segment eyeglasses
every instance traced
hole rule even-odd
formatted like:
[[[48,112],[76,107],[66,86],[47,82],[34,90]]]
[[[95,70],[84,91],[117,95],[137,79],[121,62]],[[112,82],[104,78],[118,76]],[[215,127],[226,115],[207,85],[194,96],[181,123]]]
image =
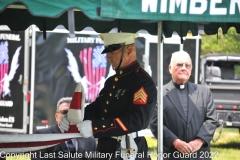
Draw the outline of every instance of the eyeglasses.
[[[193,66],[191,64],[177,63],[177,65],[175,65],[179,68],[183,68],[181,67],[185,66],[185,68],[189,69]]]
[[[63,110],[56,112],[59,113],[63,115],[64,115],[68,113],[68,110]]]

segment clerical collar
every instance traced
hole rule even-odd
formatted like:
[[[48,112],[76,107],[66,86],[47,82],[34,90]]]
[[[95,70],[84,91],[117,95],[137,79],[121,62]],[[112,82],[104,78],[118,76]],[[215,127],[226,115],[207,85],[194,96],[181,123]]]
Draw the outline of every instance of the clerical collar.
[[[185,84],[181,84],[181,85],[176,83],[173,81],[172,81],[174,86],[179,89],[184,90],[187,86],[188,83],[186,82]]]

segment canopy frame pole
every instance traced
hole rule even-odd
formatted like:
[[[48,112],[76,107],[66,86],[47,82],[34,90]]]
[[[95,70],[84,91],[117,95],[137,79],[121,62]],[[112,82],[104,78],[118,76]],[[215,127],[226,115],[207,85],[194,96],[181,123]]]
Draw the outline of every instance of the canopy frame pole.
[[[45,41],[47,37],[46,36],[46,17],[44,17],[42,18],[43,26],[43,38]]]
[[[158,89],[157,103],[158,107],[158,144],[157,155],[160,155],[156,157],[159,159],[157,160],[162,160],[163,157],[161,156],[159,156],[163,154],[163,109],[161,108],[163,105],[163,52],[161,52],[162,34],[162,21],[159,21],[158,24],[158,38],[157,61],[161,63],[157,63],[158,77],[157,79]]]
[[[199,60],[199,47],[200,43],[199,45],[200,36],[198,35],[196,39],[196,43],[195,56],[195,76],[194,80],[195,84],[198,84],[199,79],[199,75],[198,77],[199,73],[198,75],[199,67],[199,62],[198,64]]]
[[[119,23],[117,23],[118,25],[118,29],[117,27],[118,31],[116,32],[120,33],[121,31],[121,20],[120,19],[116,21]]]
[[[31,93],[30,100],[30,117],[29,130],[29,134],[33,134],[33,130],[34,130],[33,126],[34,112],[34,102],[35,90],[34,92],[35,86],[35,62],[36,58],[35,57],[36,49],[35,44],[36,46],[36,28],[34,24],[32,27],[32,40],[31,57],[31,84],[30,89]]]
[[[75,36],[75,22],[74,13],[74,9],[69,9],[68,12],[68,24],[69,36],[70,38],[74,38]]]

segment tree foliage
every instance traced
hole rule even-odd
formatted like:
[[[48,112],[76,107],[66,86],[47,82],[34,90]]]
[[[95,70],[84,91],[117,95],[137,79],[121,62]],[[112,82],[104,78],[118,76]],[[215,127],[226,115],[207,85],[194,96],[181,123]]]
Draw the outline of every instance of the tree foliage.
[[[202,37],[201,51],[201,55],[217,53],[228,54],[240,54],[240,34],[237,33],[235,28],[233,27],[231,27],[226,34],[223,34],[221,27],[220,29],[219,27],[218,34],[212,35],[208,35],[204,34]]]

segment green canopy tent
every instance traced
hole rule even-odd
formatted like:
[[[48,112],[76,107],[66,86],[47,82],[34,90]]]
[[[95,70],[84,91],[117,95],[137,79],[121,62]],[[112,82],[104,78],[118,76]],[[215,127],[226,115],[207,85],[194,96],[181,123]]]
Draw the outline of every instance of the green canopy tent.
[[[196,0],[192,1],[188,0],[145,0],[137,1],[140,3],[136,3],[136,1],[126,0],[117,1],[113,0],[105,0],[101,2],[101,17],[108,18],[121,19],[153,21],[162,21],[164,34],[168,37],[172,35],[171,31],[174,31],[186,33],[190,30],[193,32],[193,36],[197,34],[197,29],[196,24],[204,25],[204,30],[206,34],[216,34],[219,27],[222,27],[223,33],[227,33],[228,29],[232,26],[236,28],[237,32],[240,33],[240,0],[210,0],[206,1]]]
[[[150,1],[146,0],[138,1],[139,2],[126,0],[119,1],[109,0],[60,0],[62,1],[54,0],[49,1],[35,0],[0,0],[0,25],[6,25],[13,31],[21,31],[27,29],[30,25],[35,24],[41,31],[52,30],[59,25],[63,25],[67,29],[69,29],[68,22],[68,11],[74,9],[75,31],[80,31],[89,26],[99,33],[108,32],[113,28],[117,28],[123,32],[136,32],[142,29],[147,30],[150,35],[158,35],[158,21],[162,20],[162,27],[165,37],[171,37],[174,30],[180,35],[186,35],[190,29],[193,35],[198,35],[199,24],[204,25],[206,35],[207,34],[216,34],[219,27],[222,27],[224,33],[226,33],[229,27],[234,26],[236,27],[238,33],[240,33],[240,24],[234,22],[239,22],[238,18],[239,14],[234,15],[231,21],[226,18],[229,21],[218,21],[207,18],[199,16],[195,18],[191,15],[191,19],[184,18],[185,15],[175,18],[178,11],[177,9],[174,14],[167,13],[165,14],[161,13],[159,8],[161,3],[167,0],[154,0]],[[156,12],[141,12],[142,4],[151,7],[148,3],[153,2],[158,3],[157,5]],[[235,7],[236,12],[237,14],[237,7]],[[178,0],[170,0],[174,2]],[[232,15],[228,15],[228,17],[232,17]],[[203,22],[210,22],[208,23],[200,23]]]
[[[114,28],[121,28],[122,31],[132,32],[136,32],[141,29],[146,29],[151,34],[156,34],[157,22],[145,23],[139,21],[133,22],[136,24],[135,27],[128,27],[132,25],[132,20],[115,20],[111,18],[104,18],[100,17],[100,12],[101,0],[63,0],[59,1],[55,0],[48,1],[36,0],[0,0],[0,25],[7,25],[11,31],[22,31],[27,29],[31,25],[36,25],[40,30],[44,32],[48,31],[53,30],[59,25],[63,25],[66,29],[70,30],[70,24],[74,25],[76,31],[81,31],[87,27],[92,27],[96,32],[101,33],[108,32]],[[69,23],[69,11],[74,10],[74,23]]]
[[[158,153],[163,153],[163,144],[161,143],[163,140],[163,113],[161,108],[163,101],[163,92],[162,88],[163,84],[163,73],[161,69],[163,66],[163,56],[160,52],[160,47],[162,32],[169,37],[169,28],[175,27],[172,29],[180,33],[181,38],[189,29],[193,32],[193,36],[197,33],[194,27],[190,25],[186,26],[187,23],[193,22],[198,23],[202,28],[204,25],[204,30],[206,34],[216,34],[220,26],[225,34],[230,27],[234,26],[239,34],[240,32],[240,1],[238,0],[195,0],[196,1],[190,0],[143,0],[136,4],[136,1],[128,0],[114,1],[116,0],[104,0],[101,4],[101,16],[104,17],[118,19],[141,20],[145,20],[158,21],[158,56],[158,73],[160,73],[160,76],[158,76],[158,90],[160,93],[158,96],[158,122],[159,126],[158,131]],[[180,23],[180,27],[177,28],[172,21]],[[158,159],[162,159],[162,157],[158,157]],[[168,28],[164,28],[167,26]]]

